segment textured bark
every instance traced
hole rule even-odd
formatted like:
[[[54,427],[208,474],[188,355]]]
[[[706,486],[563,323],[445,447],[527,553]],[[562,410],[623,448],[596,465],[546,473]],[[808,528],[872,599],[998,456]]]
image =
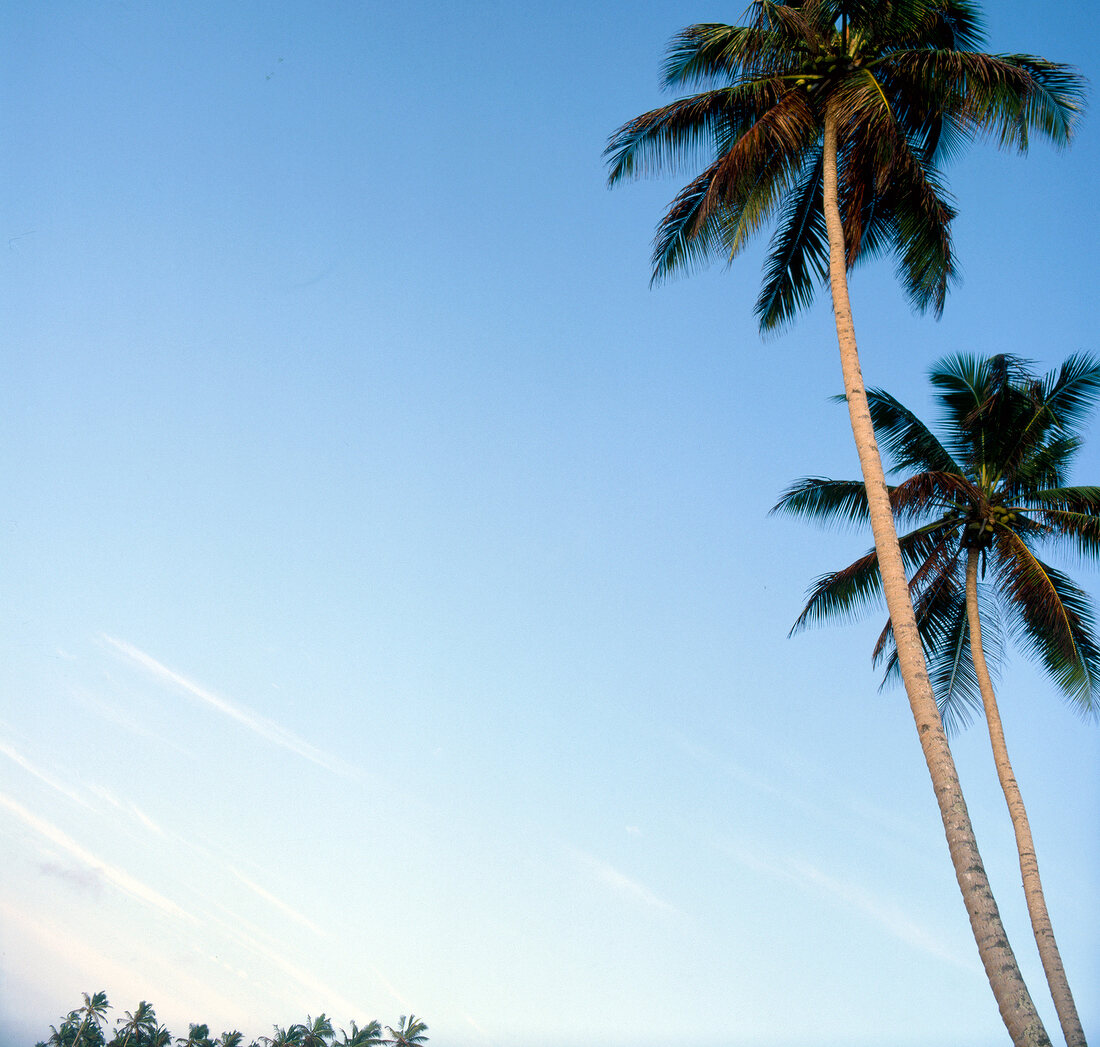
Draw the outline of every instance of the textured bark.
[[[953,865],[985,971],[1002,1017],[1015,1047],[1049,1047],[1050,1041],[1017,964],[988,881],[927,672],[892,513],[881,458],[875,438],[860,367],[848,293],[844,235],[837,198],[837,121],[834,109],[827,108],[824,125],[824,212],[828,231],[830,284],[849,414],[864,481],[876,551],[899,660],[899,666],[938,804]]]
[[[966,570],[966,602],[972,658],[980,690],[997,773],[1015,832],[1023,886],[1035,939],[1067,1047],[1087,1047],[1085,1035],[1062,963],[1046,906],[1028,817],[1010,761],[992,683],[985,660],[981,637],[981,624],[977,597],[978,549],[969,549]]]

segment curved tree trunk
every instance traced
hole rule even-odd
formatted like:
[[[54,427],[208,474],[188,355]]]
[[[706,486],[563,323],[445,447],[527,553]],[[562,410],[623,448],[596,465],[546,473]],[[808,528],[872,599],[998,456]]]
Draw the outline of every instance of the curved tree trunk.
[[[1062,1030],[1068,1047],[1087,1047],[1085,1036],[1062,963],[1047,910],[1027,814],[1010,761],[994,692],[984,656],[977,592],[979,550],[969,549],[966,568],[966,602],[972,660],[978,681],[998,776],[1014,828],[1024,891],[1035,939]]]
[[[848,294],[844,236],[837,196],[837,118],[830,106],[824,117],[824,213],[828,230],[832,300],[850,418],[866,490],[874,541],[902,676],[939,807],[952,861],[985,971],[1014,1047],[1049,1047],[1050,1042],[1015,959],[990,888],[928,676],[891,509],[883,468],[875,439],[860,367]]]

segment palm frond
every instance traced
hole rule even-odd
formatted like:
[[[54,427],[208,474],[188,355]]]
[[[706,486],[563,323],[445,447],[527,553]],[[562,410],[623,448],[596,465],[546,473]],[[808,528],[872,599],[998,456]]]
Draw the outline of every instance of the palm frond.
[[[1067,359],[1057,373],[1046,376],[1042,383],[1042,396],[1044,404],[1052,416],[1052,423],[1061,431],[1072,435],[1079,433],[1087,416],[1092,414],[1100,400],[1100,360],[1089,354],[1074,354]]]
[[[980,690],[970,648],[970,633],[964,595],[956,592],[951,594],[950,603],[942,609],[936,624],[935,635],[922,634],[929,677],[946,730],[951,734],[956,734],[971,723],[976,712],[982,709]]]
[[[1100,487],[1087,486],[1050,489],[1031,493],[1027,501],[1026,512],[1038,522],[1045,538],[1065,538],[1071,541],[1075,550],[1081,557],[1091,560],[1100,559]]]
[[[1029,500],[1033,492],[1044,489],[1059,488],[1064,484],[1069,469],[1080,447],[1080,441],[1075,437],[1046,437],[1045,442],[1032,445],[1029,434],[1021,431],[1022,427],[1013,434],[1017,442],[1009,455],[994,459],[1006,476],[1005,490],[1015,499]]]
[[[713,164],[679,193],[658,228],[655,238],[652,258],[653,274],[651,280],[655,283],[666,278],[678,270],[690,270],[711,260],[721,249],[725,242],[724,230],[728,222],[724,207],[707,209],[708,192],[717,164]]]
[[[876,437],[887,449],[897,471],[913,469],[961,474],[962,470],[937,437],[912,411],[887,392],[872,388],[868,393],[868,405]]]
[[[772,82],[755,82],[737,87],[726,87],[684,98],[641,115],[621,126],[609,138],[604,154],[609,160],[608,185],[612,186],[626,179],[640,177],[663,170],[674,170],[690,165],[702,155],[708,163],[714,159],[719,133],[736,136],[752,126],[760,114],[768,109],[782,85]]]
[[[719,142],[719,158],[680,193],[658,228],[653,255],[653,279],[660,282],[678,268],[695,265],[720,252],[732,261],[755,231],[772,215],[802,167],[807,135],[811,138],[818,133],[805,102],[796,92],[786,92],[756,119],[751,111],[740,113],[752,126],[724,127],[718,137],[735,136],[731,146]]]
[[[898,258],[896,272],[913,309],[918,312],[932,311],[936,317],[942,315],[948,290],[958,280],[951,249],[950,225],[956,213],[938,176],[931,167],[926,167],[911,150],[898,154],[894,171],[894,178],[887,197],[897,228]]]
[[[1039,560],[1016,534],[1007,531],[998,533],[996,540],[999,554],[993,562],[1000,590],[1014,610],[1019,640],[1030,654],[1039,658],[1072,705],[1084,714],[1096,713],[1098,705],[1096,689],[1100,681],[1100,647],[1097,643],[1095,618],[1088,596],[1059,571]]]
[[[816,36],[812,23],[790,7],[770,23],[759,14],[752,25],[734,26],[712,23],[689,26],[675,37],[669,45],[661,81],[666,89],[720,82],[734,83],[755,78],[764,73],[782,72],[786,68],[797,69],[814,49]]]
[[[792,320],[796,312],[812,300],[816,284],[823,280],[828,270],[828,247],[824,216],[820,201],[824,155],[820,149],[810,155],[800,182],[783,208],[767,257],[764,283],[754,311],[763,330],[779,328]]]
[[[859,617],[872,608],[880,605],[881,584],[876,553],[871,551],[846,568],[820,576],[810,588],[806,605],[787,635],[792,636],[806,628],[829,620]]]
[[[964,476],[951,472],[921,472],[900,482],[891,490],[891,505],[898,520],[919,520],[927,517],[929,513],[945,514],[935,521],[935,526],[957,529],[960,524],[959,512],[971,503],[976,494],[975,485]]]
[[[815,477],[806,477],[791,485],[783,494],[770,513],[805,517],[819,523],[840,525],[866,523],[869,518],[865,487],[862,481],[839,481]]]
[[[957,118],[974,134],[994,137],[1002,147],[1014,147],[1022,151],[1028,148],[1031,131],[1039,131],[1056,144],[1066,144],[1072,135],[1075,121],[1083,107],[1084,81],[1071,67],[1026,55],[993,55],[961,50],[912,51],[905,57],[911,66],[920,70],[925,83],[939,92]],[[892,54],[891,61],[897,61],[900,56]]]
[[[767,108],[743,124],[722,126],[718,145],[720,157],[709,191],[714,204],[721,202],[740,209],[748,226],[735,235],[732,243],[737,244],[757,228],[763,218],[774,212],[776,204],[773,194],[796,184],[808,162],[807,153],[817,145],[821,134],[814,113],[801,91],[790,89],[777,91]]]

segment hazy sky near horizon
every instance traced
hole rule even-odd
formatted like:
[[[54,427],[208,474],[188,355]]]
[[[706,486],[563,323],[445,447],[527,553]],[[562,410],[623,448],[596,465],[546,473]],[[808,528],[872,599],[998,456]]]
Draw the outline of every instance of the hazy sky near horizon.
[[[118,1015],[146,998],[177,1034],[193,1021],[254,1036],[325,1011],[338,1025],[416,1012],[440,1047],[639,1046],[699,1035],[718,1045],[992,1047],[1005,1039],[966,921],[911,719],[900,692],[879,693],[869,654],[880,620],[786,638],[811,578],[860,554],[869,541],[767,516],[780,491],[799,475],[855,476],[830,311],[824,297],[787,332],[761,340],[753,320],[762,244],[734,265],[649,288],[652,229],[681,182],[661,179],[606,191],[602,147],[618,124],[660,103],[659,66],[667,40],[689,21],[737,21],[741,5],[646,3],[61,2],[3,8],[0,455],[0,846],[0,1047],[34,1043],[90,990],[106,989]],[[1069,152],[1037,143],[1027,159],[973,146],[949,169],[963,277],[941,321],[911,316],[886,261],[857,271],[851,289],[866,378],[932,417],[924,374],[936,358],[954,351],[1021,353],[1044,371],[1096,343],[1098,114],[1088,113]],[[1004,723],[1037,841],[1049,907],[1086,1030],[1100,1031],[1100,740],[1018,656],[1001,674]],[[952,743],[1009,936],[1052,1034],[1057,1030],[1028,928],[1011,831],[980,725]],[[1038,53],[1097,75],[1098,19],[1084,4],[1052,20],[1036,3],[989,3],[989,49]],[[1080,455],[1075,482],[1100,479],[1100,440]],[[1093,595],[1100,592],[1093,567],[1068,564]]]

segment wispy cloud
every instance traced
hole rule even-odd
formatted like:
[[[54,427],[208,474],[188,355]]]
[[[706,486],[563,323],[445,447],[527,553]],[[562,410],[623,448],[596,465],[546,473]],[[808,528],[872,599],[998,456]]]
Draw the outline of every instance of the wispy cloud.
[[[897,906],[885,901],[857,883],[838,879],[807,863],[792,862],[793,873],[806,884],[834,897],[868,917],[896,938],[917,949],[967,971],[975,970],[975,963],[971,958],[961,956],[925,928],[915,922]]]
[[[596,881],[608,887],[621,897],[667,915],[684,915],[677,908],[659,897],[647,887],[623,873],[608,863],[590,854],[576,849],[569,848],[573,857]]]
[[[91,809],[91,805],[88,800],[73,789],[65,785],[35,765],[6,742],[0,740],[0,753],[15,763],[28,773],[75,803],[87,809]]]
[[[269,904],[320,937],[327,937],[320,927],[292,907],[270,892],[247,877],[237,869],[230,865],[228,870],[246,887]]]
[[[199,701],[269,742],[296,754],[340,776],[350,778],[359,776],[356,769],[334,755],[324,752],[268,718],[230,702],[171,669],[141,650],[119,639],[104,635],[103,640],[124,656],[144,668],[160,680],[173,685]]]
[[[88,788],[95,795],[120,811],[130,816],[150,832],[161,837],[166,837],[167,835],[164,829],[136,804],[131,801],[124,802],[118,798],[106,788],[100,785],[93,785]]]
[[[187,760],[196,759],[195,752],[180,744],[178,740],[170,735],[156,732],[112,703],[83,687],[73,687],[70,692],[73,699],[104,719],[142,738],[146,738],[175,751]]]
[[[168,915],[193,923],[195,918],[173,902],[121,869],[102,860],[83,847],[51,823],[37,816],[15,800],[0,792],[0,807],[5,808],[25,825],[129,895],[138,899]]]
[[[856,882],[831,876],[816,866],[799,858],[771,856],[741,844],[736,845],[720,844],[719,848],[745,867],[774,879],[781,879],[814,896],[831,898],[847,909],[855,911],[873,922],[895,939],[949,964],[970,972],[975,969],[974,961],[952,949],[947,943],[909,917],[905,911]]]

